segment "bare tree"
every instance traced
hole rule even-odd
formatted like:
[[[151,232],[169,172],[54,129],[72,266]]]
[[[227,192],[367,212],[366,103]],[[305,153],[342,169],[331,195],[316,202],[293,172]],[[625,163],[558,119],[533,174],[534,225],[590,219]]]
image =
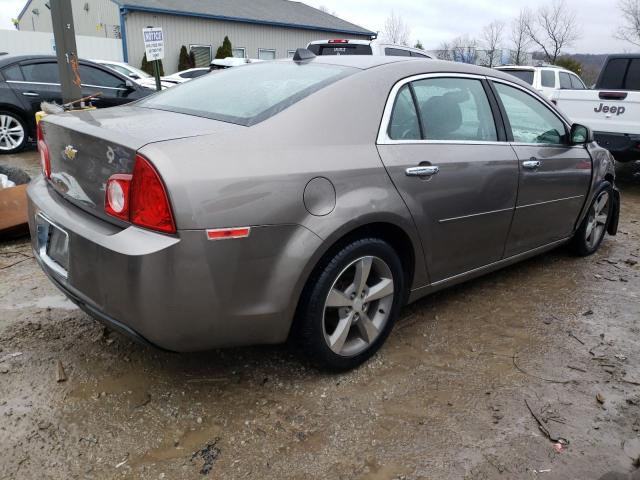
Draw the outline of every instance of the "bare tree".
[[[626,41],[636,46],[640,46],[640,0],[618,0],[618,6],[622,15],[623,23],[616,32],[616,38]]]
[[[564,48],[572,45],[576,40],[580,38],[580,34],[575,12],[569,9],[566,4],[566,0],[554,0],[551,4],[542,6],[530,17],[526,23],[526,32],[531,41],[541,48],[544,54],[546,62],[554,63]]]
[[[327,6],[323,5],[320,5],[317,9],[325,13],[335,16],[337,16],[335,11],[330,10]]]
[[[477,40],[466,35],[455,38],[451,42],[451,50],[454,61],[472,64],[476,64],[477,58],[477,48],[478,44]]]
[[[392,11],[390,16],[386,20],[382,34],[382,38],[389,43],[404,45],[409,45],[410,28],[403,18],[397,15]]]
[[[518,17],[514,18],[511,24],[511,45],[512,49],[511,54],[511,63],[518,65],[522,65],[527,63],[528,51],[531,41],[527,33],[527,25],[530,21],[531,14],[526,8],[519,13]]]
[[[453,61],[452,49],[450,43],[445,41],[440,44],[436,53],[438,59],[441,60]]]
[[[500,60],[503,34],[505,26],[503,22],[495,20],[483,28],[481,39],[486,52],[486,54],[483,59],[482,65],[490,68],[498,64]]]

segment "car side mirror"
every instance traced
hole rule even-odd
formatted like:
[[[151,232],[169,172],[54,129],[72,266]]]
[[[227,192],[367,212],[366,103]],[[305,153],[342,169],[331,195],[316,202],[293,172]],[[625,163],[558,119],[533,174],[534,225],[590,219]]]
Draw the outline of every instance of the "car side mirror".
[[[590,143],[594,141],[593,131],[588,127],[578,124],[573,124],[571,128],[570,139],[571,137],[571,144],[576,145],[582,145]]]
[[[125,87],[130,90],[134,90],[134,83],[130,80],[126,80],[125,83]]]

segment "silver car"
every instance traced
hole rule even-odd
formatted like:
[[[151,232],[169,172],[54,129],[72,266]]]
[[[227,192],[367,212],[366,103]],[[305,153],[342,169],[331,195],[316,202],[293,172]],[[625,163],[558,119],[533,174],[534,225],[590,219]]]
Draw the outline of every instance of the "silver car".
[[[353,368],[375,353],[384,342],[405,303],[567,243],[581,256],[596,252],[606,233],[616,234],[619,206],[612,156],[593,142],[589,129],[573,124],[529,86],[510,75],[474,66],[430,60],[367,56],[315,56],[303,50],[292,60],[260,63],[205,76],[124,107],[48,116],[40,124],[38,139],[44,173],[29,186],[31,235],[37,259],[54,284],[86,312],[118,331],[170,351],[191,351],[240,345],[281,343],[288,339],[318,366],[336,370]]]

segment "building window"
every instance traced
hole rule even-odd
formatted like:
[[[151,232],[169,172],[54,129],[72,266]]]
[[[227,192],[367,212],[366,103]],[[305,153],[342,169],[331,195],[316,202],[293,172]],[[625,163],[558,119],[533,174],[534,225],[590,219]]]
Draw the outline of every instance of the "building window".
[[[245,48],[233,48],[232,51],[232,56],[235,58],[246,58],[245,53]]]
[[[295,56],[296,50],[288,50],[287,53],[287,58],[293,58]]]
[[[207,67],[210,65],[212,57],[211,52],[212,54],[211,45],[190,45],[190,49],[194,56],[194,67]]]
[[[276,56],[276,50],[274,49],[258,49],[258,58],[261,60],[275,60]]]

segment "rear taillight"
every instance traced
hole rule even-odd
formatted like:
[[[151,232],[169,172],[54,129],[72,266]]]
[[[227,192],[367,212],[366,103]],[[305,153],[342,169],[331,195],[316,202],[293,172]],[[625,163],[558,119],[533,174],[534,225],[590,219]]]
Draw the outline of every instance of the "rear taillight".
[[[49,150],[45,141],[41,122],[38,122],[37,129],[37,145],[40,156],[41,166],[43,173],[46,178],[50,178],[51,174],[51,170],[50,157]]]
[[[105,210],[108,214],[139,226],[166,233],[175,233],[176,229],[167,193],[161,178],[150,162],[141,155],[137,155],[132,175],[117,174],[110,177],[106,185],[105,204]]]

